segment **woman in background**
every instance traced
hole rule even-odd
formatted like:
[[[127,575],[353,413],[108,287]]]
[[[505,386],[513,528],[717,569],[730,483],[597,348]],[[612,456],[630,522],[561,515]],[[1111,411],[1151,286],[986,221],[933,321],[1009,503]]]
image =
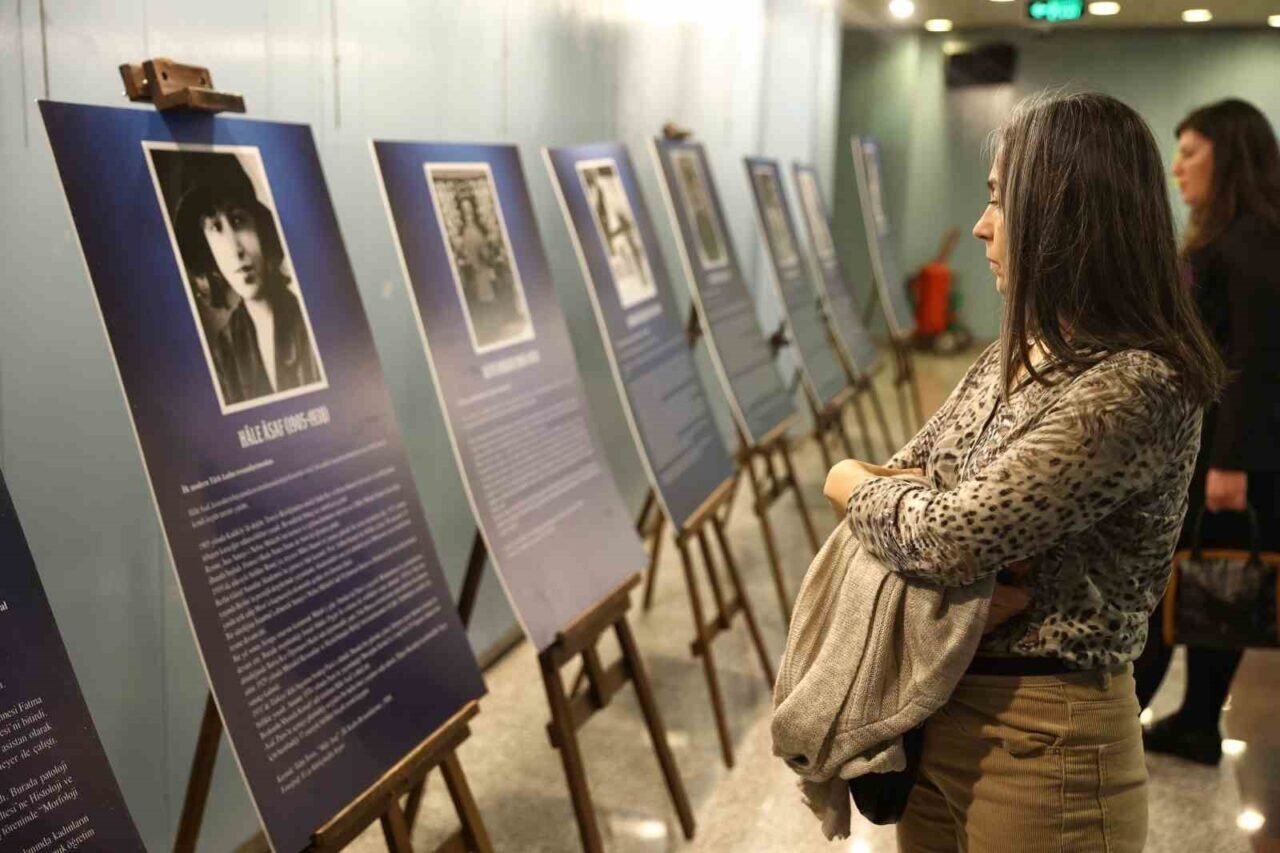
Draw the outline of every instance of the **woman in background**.
[[[1178,125],[1173,174],[1192,215],[1182,251],[1202,315],[1232,374],[1219,404],[1207,410],[1181,545],[1189,547],[1196,518],[1205,510],[1203,543],[1208,546],[1247,547],[1251,540],[1246,505],[1256,511],[1265,550],[1280,550],[1280,189],[1280,148],[1269,122],[1255,106],[1231,98],[1195,110]],[[1180,710],[1156,723],[1143,735],[1147,750],[1173,754],[1204,764],[1217,764],[1222,754],[1218,718],[1241,657],[1241,651],[1190,647],[1188,651],[1186,697]],[[1139,703],[1146,708],[1165,674],[1172,651],[1162,642],[1158,615],[1153,619],[1147,647],[1135,670]]]

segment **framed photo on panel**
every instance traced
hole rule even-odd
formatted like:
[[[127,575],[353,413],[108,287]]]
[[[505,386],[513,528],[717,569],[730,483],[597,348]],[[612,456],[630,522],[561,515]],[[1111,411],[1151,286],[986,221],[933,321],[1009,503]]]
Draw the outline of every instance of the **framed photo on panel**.
[[[810,164],[793,163],[793,177],[808,238],[808,244],[816,273],[813,279],[818,287],[827,316],[831,319],[836,338],[855,373],[860,376],[871,376],[878,367],[878,353],[873,340],[860,318],[855,305],[853,291],[842,267],[831,231],[828,210],[824,202],[816,171]]]
[[[869,253],[882,308],[888,327],[895,340],[909,339],[914,331],[914,316],[904,280],[898,269],[890,222],[884,206],[881,161],[879,143],[870,137],[853,136],[851,140],[851,147]]]
[[[686,278],[711,357],[739,429],[748,445],[759,446],[785,429],[795,411],[792,400],[775,364],[768,340],[760,325],[754,305],[741,274],[741,268],[724,223],[723,211],[701,143],[654,139],[653,153]]]
[[[782,172],[777,161],[765,158],[745,158],[744,162],[750,186],[753,203],[771,267],[771,278],[789,325],[802,378],[816,406],[820,408],[834,402],[848,388],[848,380],[831,343],[820,300],[820,292],[810,278],[810,271],[802,255],[783,184]]]
[[[677,531],[733,476],[734,466],[715,423],[688,343],[684,319],[679,315],[653,227],[629,154],[621,143],[604,143],[543,150],[578,256],[624,410],[654,491]]]
[[[485,689],[441,572],[310,129],[304,125],[45,102],[40,105],[189,618],[214,699],[270,843],[276,851],[304,850],[313,834]]]
[[[499,577],[526,634],[541,652],[577,617],[601,601],[644,567],[646,557],[592,427],[567,329],[556,299],[517,148],[512,146],[373,141],[373,155],[404,274],[468,499]],[[625,296],[635,306],[650,299],[651,271],[629,267]]]

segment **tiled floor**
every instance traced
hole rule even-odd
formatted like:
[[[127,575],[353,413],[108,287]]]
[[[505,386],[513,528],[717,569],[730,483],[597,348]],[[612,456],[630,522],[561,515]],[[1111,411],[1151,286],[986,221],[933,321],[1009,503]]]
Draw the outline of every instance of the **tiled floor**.
[[[701,667],[689,653],[692,623],[682,575],[672,547],[665,547],[652,611],[634,605],[632,621],[698,821],[696,839],[685,841],[666,793],[632,692],[627,690],[579,732],[587,770],[607,849],[621,853],[669,851],[844,851],[870,853],[895,850],[892,830],[856,822],[853,838],[838,844],[825,844],[815,821],[799,801],[791,772],[769,752],[770,694],[741,622],[713,645],[738,759],[732,770],[722,764]],[[1226,722],[1229,736],[1246,742],[1243,754],[1226,758],[1220,768],[1209,769],[1158,756],[1150,757],[1151,828],[1148,849],[1157,853],[1275,850],[1280,830],[1280,655],[1249,653],[1237,680]],[[572,851],[581,849],[560,763],[545,734],[547,709],[534,654],[525,643],[491,668],[486,676],[490,691],[460,756],[495,847],[502,851]],[[781,654],[785,636],[780,610],[769,576],[757,524],[741,492],[731,515],[729,535],[774,660]],[[787,498],[772,511],[791,595],[797,589],[810,555],[791,501]],[[426,804],[415,828],[416,849],[432,849],[456,823],[440,780],[433,777]],[[824,472],[813,442],[800,444],[796,461],[814,522],[827,529],[833,520],[819,494]],[[927,406],[935,406],[968,365],[969,358],[919,359],[922,390]],[[1154,707],[1157,715],[1177,703],[1182,686],[1180,657]],[[352,846],[355,851],[384,851],[380,830],[371,829]],[[1250,835],[1236,825],[1261,817],[1266,824]],[[898,412],[888,389],[880,391],[890,415]]]

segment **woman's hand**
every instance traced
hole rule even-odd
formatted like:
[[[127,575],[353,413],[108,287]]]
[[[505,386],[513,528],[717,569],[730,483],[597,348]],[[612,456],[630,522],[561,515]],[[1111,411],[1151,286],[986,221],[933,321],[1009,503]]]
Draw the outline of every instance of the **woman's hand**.
[[[1015,616],[1024,611],[1030,605],[1031,596],[1025,587],[1025,578],[1031,568],[1031,560],[1025,560],[1006,566],[1006,572],[1012,576],[1010,583],[997,583],[993,593],[986,621],[983,630],[984,635],[991,633]]]
[[[1247,472],[1210,468],[1207,473],[1205,497],[1205,507],[1209,512],[1234,511],[1242,512],[1247,508]]]
[[[836,512],[841,515],[845,513],[849,499],[855,489],[867,480],[876,477],[886,477],[910,475],[923,476],[923,469],[894,469],[850,459],[846,459],[838,463],[829,470],[824,487],[824,495],[829,501]]]

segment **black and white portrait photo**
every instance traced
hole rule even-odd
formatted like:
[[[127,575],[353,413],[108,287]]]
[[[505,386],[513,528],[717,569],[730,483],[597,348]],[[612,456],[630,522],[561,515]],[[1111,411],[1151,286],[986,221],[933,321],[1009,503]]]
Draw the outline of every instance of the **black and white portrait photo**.
[[[829,260],[835,256],[835,248],[815,174],[806,168],[795,172],[799,192],[806,222],[818,258],[824,262]]]
[[[599,236],[607,257],[621,307],[626,309],[657,296],[657,292],[647,254],[631,205],[621,181],[616,164],[612,159],[579,162],[577,169]]]
[[[761,215],[775,262],[781,267],[793,266],[798,260],[798,253],[783,203],[776,170],[769,166],[757,165],[752,168],[752,179],[754,183]]]
[[[481,354],[533,339],[534,330],[489,166],[485,164],[429,164],[425,168],[433,202],[446,245],[454,278],[475,353]]]
[[[258,149],[241,146],[179,146],[173,143],[143,142],[144,151],[190,303],[223,415],[328,387],[301,289],[296,279]]]
[[[710,269],[726,265],[728,260],[720,224],[713,205],[705,173],[696,150],[676,149],[671,154],[684,207],[695,234],[701,268]]]

